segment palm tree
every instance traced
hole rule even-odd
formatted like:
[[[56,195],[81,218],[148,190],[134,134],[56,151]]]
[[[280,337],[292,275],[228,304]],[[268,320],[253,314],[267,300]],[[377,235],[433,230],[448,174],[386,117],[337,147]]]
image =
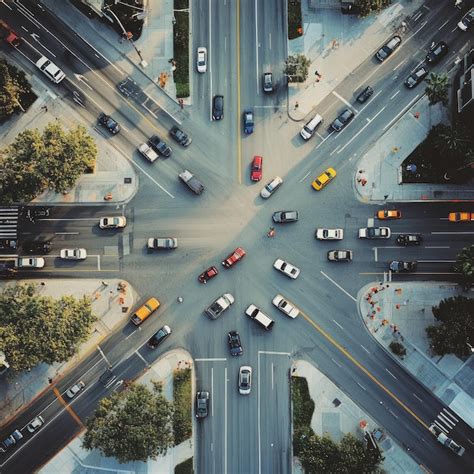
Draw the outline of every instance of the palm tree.
[[[427,85],[425,92],[429,99],[430,105],[436,104],[438,102],[442,102],[442,104],[446,106],[448,102],[448,97],[449,79],[447,75],[443,74],[431,73],[427,80],[426,79]]]
[[[463,288],[467,290],[474,284],[474,245],[470,245],[472,246],[464,248],[458,255],[454,267],[455,272],[459,274],[459,281]]]

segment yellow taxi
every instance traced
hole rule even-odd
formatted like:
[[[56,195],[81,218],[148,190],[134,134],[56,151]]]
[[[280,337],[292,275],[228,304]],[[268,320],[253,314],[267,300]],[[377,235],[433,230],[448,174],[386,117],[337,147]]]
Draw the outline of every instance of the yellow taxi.
[[[377,213],[377,218],[380,220],[397,219],[401,218],[401,211],[397,210],[379,210]]]
[[[131,317],[131,322],[135,325],[140,325],[144,321],[155,311],[159,308],[160,304],[159,300],[153,297],[152,297],[143,305],[134,312]]]
[[[321,174],[316,178],[314,180],[312,183],[312,187],[316,190],[318,191],[325,187],[327,184],[335,178],[337,174],[335,170],[331,167],[327,169]]]
[[[453,212],[448,214],[448,220],[451,222],[463,222],[474,221],[474,213],[466,212]]]

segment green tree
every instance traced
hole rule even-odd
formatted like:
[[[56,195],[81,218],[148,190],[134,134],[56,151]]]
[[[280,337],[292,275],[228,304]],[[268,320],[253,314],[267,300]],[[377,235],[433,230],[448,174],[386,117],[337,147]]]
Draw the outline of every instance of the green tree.
[[[34,95],[24,73],[13,66],[3,59],[0,59],[0,120],[7,118],[20,110],[24,112],[25,109],[22,103],[25,96]],[[25,108],[29,102],[25,100]]]
[[[141,461],[145,462],[150,458],[154,459],[159,455],[164,455],[169,447],[173,446],[172,422],[173,404],[163,396],[160,384],[155,383],[153,391],[142,385],[133,384],[120,393],[115,393],[108,397],[101,400],[94,414],[86,423],[87,429],[84,438],[83,445],[87,450],[99,449],[105,457],[114,457],[121,463],[133,461]]]
[[[439,102],[446,106],[448,102],[449,77],[445,74],[431,73],[426,80],[427,84],[425,91],[429,99],[429,103],[433,105]]]
[[[470,355],[471,351],[469,344],[473,344],[474,340],[474,300],[463,296],[457,296],[442,300],[439,305],[432,308],[433,314],[440,324],[429,326],[425,329],[430,340],[430,346],[435,354],[439,355],[452,354],[462,357]]]
[[[459,274],[459,280],[464,289],[469,289],[474,283],[474,245],[465,248],[458,254],[454,268],[455,272]]]
[[[287,77],[289,82],[303,82],[307,79],[309,72],[309,67],[311,62],[305,55],[301,54],[295,55],[290,55],[285,63],[284,73]]]
[[[384,8],[391,4],[391,0],[355,0],[355,6],[358,7],[361,16],[366,16],[373,12],[380,12]]]
[[[50,297],[38,295],[34,284],[18,284],[5,287],[0,294],[0,346],[6,355],[12,371],[16,373],[30,369],[41,363],[49,364],[66,361],[76,353],[80,344],[86,340],[96,319],[92,311],[90,299],[85,297],[78,300],[71,296],[64,296],[56,300]]]

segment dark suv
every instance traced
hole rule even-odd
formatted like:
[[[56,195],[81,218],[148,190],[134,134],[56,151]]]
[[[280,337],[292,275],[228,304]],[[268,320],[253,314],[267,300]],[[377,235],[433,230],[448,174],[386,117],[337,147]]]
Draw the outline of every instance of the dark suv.
[[[444,41],[440,41],[432,47],[431,46],[430,51],[427,55],[426,58],[426,62],[432,65],[438,63],[448,52],[448,46]]]
[[[152,349],[154,349],[168,337],[171,333],[172,332],[169,326],[165,325],[154,334],[148,341],[147,345]]]
[[[234,356],[238,356],[242,355],[243,351],[241,344],[240,336],[239,335],[237,331],[230,331],[228,334],[228,343],[230,350],[231,355]]]
[[[212,116],[213,120],[222,120],[224,116],[224,96],[220,95],[216,95],[213,99],[213,105]]]
[[[192,140],[189,136],[178,127],[177,126],[173,126],[170,131],[171,136],[176,142],[185,147],[189,146],[191,144]]]
[[[151,147],[158,153],[163,156],[167,158],[171,156],[172,150],[165,142],[156,135],[153,135],[148,141]]]
[[[346,109],[332,122],[331,127],[333,130],[338,131],[342,130],[354,117],[354,113],[351,109]]]
[[[208,405],[210,396],[208,391],[198,391],[196,394],[196,403],[195,414],[196,418],[204,418],[208,416]]]
[[[118,123],[111,117],[102,112],[99,116],[98,120],[101,125],[108,129],[111,133],[116,134],[120,131],[120,127]]]
[[[393,37],[392,37],[375,55],[377,59],[381,62],[385,61],[388,57],[392,55],[395,50],[399,47],[402,41],[401,37],[397,35]]]
[[[396,241],[397,245],[409,246],[410,245],[420,245],[422,241],[422,236],[419,234],[401,234],[397,237]]]
[[[31,241],[23,243],[22,247],[24,252],[28,254],[46,254],[52,251],[52,246],[51,241]]]

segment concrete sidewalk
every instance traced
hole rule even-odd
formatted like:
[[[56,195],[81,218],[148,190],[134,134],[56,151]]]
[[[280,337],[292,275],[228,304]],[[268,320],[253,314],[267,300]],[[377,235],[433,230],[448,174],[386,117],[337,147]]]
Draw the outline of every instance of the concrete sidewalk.
[[[117,285],[121,280],[107,280],[107,286],[99,280],[85,279],[49,280],[40,281],[36,280],[32,281],[38,285],[38,293],[43,296],[50,296],[56,299],[68,295],[72,295],[76,298],[87,296],[92,297],[92,308],[98,319],[92,329],[89,339],[81,345],[78,354],[69,361],[52,365],[41,364],[30,371],[25,372],[10,380],[0,378],[0,423],[4,424],[11,418],[17,415],[19,410],[23,409],[44,391],[52,387],[48,379],[52,379],[53,384],[57,383],[60,379],[92,351],[97,350],[97,345],[117,327],[127,320],[137,295],[132,287],[127,282],[126,293],[121,293]],[[119,296],[124,297],[124,304],[119,304]],[[123,307],[130,308],[126,313],[122,311]],[[6,283],[1,283],[0,287],[5,287]],[[25,279],[22,283],[28,283]]]
[[[474,386],[471,382],[474,378],[474,356],[469,357],[465,362],[453,355],[437,356],[431,353],[425,330],[426,327],[437,323],[432,313],[432,306],[438,305],[442,299],[460,295],[474,298],[474,289],[465,294],[457,284],[432,282],[419,282],[401,283],[397,282],[383,283],[376,282],[363,287],[358,293],[358,306],[360,315],[370,333],[391,356],[429,390],[431,391],[473,428],[474,426]],[[399,342],[406,348],[406,355],[401,357],[394,355],[388,346],[393,342]]]
[[[384,433],[382,438],[378,444],[385,459],[381,465],[385,472],[393,474],[426,473],[418,464],[405,450],[406,448],[399,445],[366,413],[362,410],[340,389],[315,367],[306,361],[298,360],[292,365],[292,375],[306,378],[310,395],[315,404],[315,408],[311,422],[311,427],[317,436],[329,435],[333,440],[338,441],[347,433],[352,433],[358,440],[363,440],[364,432],[360,424],[365,425],[365,429],[371,432],[378,428]],[[293,472],[298,474],[303,472],[299,459],[293,458]]]

